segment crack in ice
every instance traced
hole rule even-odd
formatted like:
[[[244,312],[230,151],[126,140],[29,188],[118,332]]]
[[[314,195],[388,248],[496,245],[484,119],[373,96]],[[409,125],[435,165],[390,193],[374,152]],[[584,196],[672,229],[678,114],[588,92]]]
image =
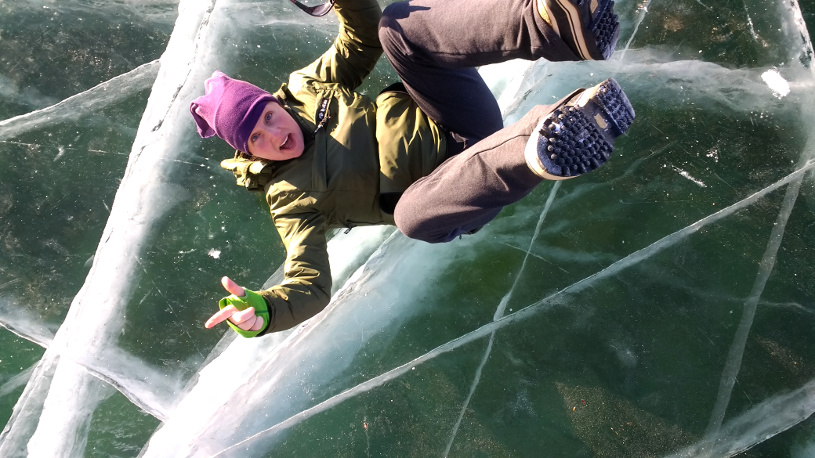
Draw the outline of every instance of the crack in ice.
[[[625,55],[634,39],[637,34],[639,27],[643,21],[648,11],[648,7],[652,0],[644,0],[639,6],[637,19],[634,24],[634,29],[631,35],[624,48],[620,52],[617,59],[620,64],[624,59]]]
[[[128,72],[110,79],[87,90],[69,97],[51,106],[1,121],[0,122],[0,140],[14,137],[28,131],[78,117],[80,113],[98,110],[132,95],[139,91],[149,88],[159,71],[159,61],[155,60],[144,64]]]
[[[527,262],[531,254],[532,249],[539,235],[545,219],[562,182],[556,181],[550,191],[549,196],[542,211],[530,242],[520,268],[512,285],[500,302],[493,317],[493,321],[498,321],[504,316],[507,305],[511,297],[519,283]],[[463,404],[456,422],[453,429],[451,436],[443,456],[448,456],[449,454],[460,426],[470,402],[480,382],[482,372],[489,358],[494,342],[496,331],[493,331],[490,335],[487,347],[480,363],[477,369],[467,397]]]
[[[742,317],[727,356],[715,405],[707,428],[706,435],[711,437],[717,434],[724,418],[736,379],[739,373],[747,341],[755,315],[758,303],[768,279],[773,270],[786,226],[798,196],[803,179],[803,175],[788,186],[782,207],[772,231],[764,254],[759,263],[759,270],[750,294],[744,304]]]

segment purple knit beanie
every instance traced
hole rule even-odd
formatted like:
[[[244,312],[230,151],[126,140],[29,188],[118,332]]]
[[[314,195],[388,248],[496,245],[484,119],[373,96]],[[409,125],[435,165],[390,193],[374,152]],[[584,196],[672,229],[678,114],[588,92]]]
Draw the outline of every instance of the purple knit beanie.
[[[249,83],[231,78],[219,71],[215,71],[211,77],[205,81],[205,95],[198,98],[190,104],[190,111],[197,125],[199,135],[203,138],[208,138],[216,135],[225,141],[233,148],[248,153],[248,140],[267,103],[271,101],[277,102],[276,98],[269,93]]]

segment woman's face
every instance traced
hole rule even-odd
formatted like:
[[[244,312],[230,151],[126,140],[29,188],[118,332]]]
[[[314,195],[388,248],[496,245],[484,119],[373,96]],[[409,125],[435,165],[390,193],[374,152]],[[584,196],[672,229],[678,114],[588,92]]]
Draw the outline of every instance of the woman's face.
[[[266,105],[249,138],[248,145],[249,153],[253,156],[270,160],[277,161],[292,159],[301,156],[304,150],[304,141],[303,134],[299,126],[292,116],[278,103],[270,100]]]

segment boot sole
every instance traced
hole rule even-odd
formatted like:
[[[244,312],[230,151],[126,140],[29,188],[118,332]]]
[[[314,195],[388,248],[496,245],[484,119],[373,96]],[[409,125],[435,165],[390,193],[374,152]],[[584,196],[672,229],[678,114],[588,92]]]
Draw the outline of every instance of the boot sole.
[[[532,171],[542,178],[549,180],[562,180],[572,178],[589,172],[605,164],[611,155],[615,138],[627,132],[635,117],[634,110],[619,84],[613,79],[609,79],[594,87],[580,91],[541,120],[530,137],[525,150],[526,161]]]
[[[607,60],[614,51],[619,35],[619,22],[618,17],[613,11],[614,2],[610,0],[537,0],[543,3],[553,28],[564,41],[584,60]],[[592,15],[589,5],[590,1],[599,1],[597,8]]]

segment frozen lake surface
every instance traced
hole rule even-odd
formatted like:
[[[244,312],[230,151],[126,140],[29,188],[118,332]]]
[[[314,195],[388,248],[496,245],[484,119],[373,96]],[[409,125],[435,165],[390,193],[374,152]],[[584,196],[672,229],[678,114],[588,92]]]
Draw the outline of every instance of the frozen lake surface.
[[[0,263],[0,456],[542,456],[632,457],[815,456],[815,132],[815,78],[812,45],[800,7],[811,15],[815,4],[764,0],[620,0],[616,7],[623,27],[616,52],[610,62],[511,62],[481,69],[499,99],[509,125],[534,105],[552,103],[575,88],[616,77],[636,109],[637,119],[606,166],[580,179],[545,184],[476,234],[438,247],[407,239],[391,227],[359,228],[335,236],[329,244],[336,290],[329,308],[294,331],[248,340],[235,338],[225,326],[207,331],[201,326],[223,294],[218,281],[223,274],[252,289],[274,280],[285,255],[262,200],[242,190],[218,164],[232,153],[220,142],[199,140],[187,107],[203,90],[203,82],[216,68],[273,91],[295,70],[309,63],[330,45],[337,28],[333,15],[313,20],[285,1],[170,0],[17,0],[0,4]],[[396,79],[384,59],[361,90],[373,95]]]

